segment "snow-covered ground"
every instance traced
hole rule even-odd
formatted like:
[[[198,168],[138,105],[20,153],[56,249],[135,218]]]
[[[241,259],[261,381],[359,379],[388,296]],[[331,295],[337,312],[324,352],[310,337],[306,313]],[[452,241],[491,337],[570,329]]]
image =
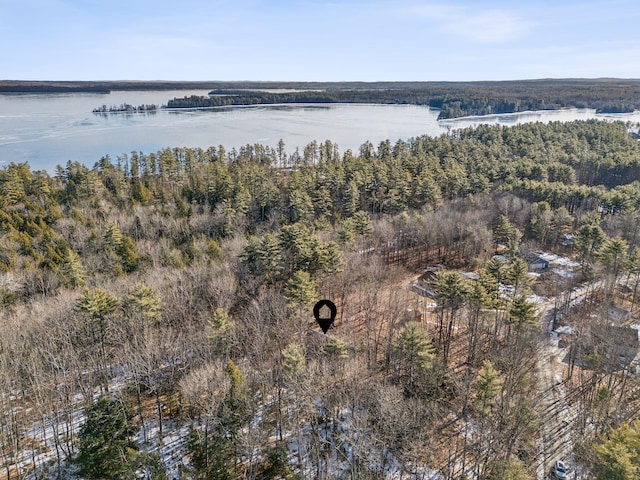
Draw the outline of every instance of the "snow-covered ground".
[[[580,266],[580,264],[568,258],[553,254],[544,252],[536,252],[536,255],[552,264],[564,267],[571,268],[576,268]]]
[[[390,451],[371,445],[366,430],[361,431],[353,423],[353,413],[347,408],[342,409],[334,419],[324,406],[321,398],[315,398],[314,405],[319,417],[324,417],[326,421],[314,427],[306,421],[298,431],[285,431],[284,440],[288,446],[290,463],[295,470],[301,470],[304,479],[315,476],[315,467],[309,459],[312,454],[313,436],[319,433],[324,452],[329,478],[350,478],[350,470],[356,450],[360,458],[364,457],[369,469],[387,479],[424,480],[445,480],[440,473],[423,465],[403,465]],[[22,442],[23,448],[15,463],[15,473],[25,480],[34,480],[57,477],[70,480],[78,478],[76,467],[55,446],[56,442],[63,444],[68,433],[76,436],[85,420],[83,413],[84,399],[79,394],[70,408],[70,421],[52,417],[34,418],[34,423],[25,433]],[[167,419],[162,422],[162,437],[157,419],[151,416],[145,419],[133,438],[140,451],[158,454],[169,479],[184,478],[184,474],[189,471],[190,462],[186,447],[189,430],[193,425],[189,422]],[[252,422],[240,435],[251,436],[250,429],[256,430],[262,428],[263,416],[259,410]],[[111,396],[123,390],[126,384],[124,377],[115,378],[110,391]],[[270,397],[265,397],[265,408],[274,400]],[[275,445],[275,436],[266,440]],[[140,478],[146,478],[144,472],[140,472]],[[300,455],[303,459],[303,464],[299,466]],[[78,453],[72,448],[72,456]],[[260,457],[252,457],[255,462]],[[254,453],[259,456],[259,449]],[[100,395],[96,390],[95,397]]]

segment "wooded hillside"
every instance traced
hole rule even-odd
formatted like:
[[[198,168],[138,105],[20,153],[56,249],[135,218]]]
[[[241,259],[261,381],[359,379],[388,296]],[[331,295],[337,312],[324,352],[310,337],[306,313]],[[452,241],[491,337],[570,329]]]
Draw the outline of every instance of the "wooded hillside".
[[[0,456],[4,478],[386,478],[396,474],[409,478],[534,478],[543,423],[538,355],[544,341],[531,295],[557,298],[555,311],[578,318],[586,340],[603,320],[602,305],[620,304],[635,314],[640,265],[640,146],[623,123],[581,122],[480,127],[437,137],[362,145],[358,152],[342,152],[330,140],[290,152],[282,141],[274,147],[250,144],[238,150],[178,148],[101,158],[92,168],[71,161],[51,175],[16,163],[0,169]],[[563,381],[576,414],[571,420],[576,461],[605,479],[622,455],[615,447],[615,431],[630,437],[637,414],[640,383],[631,365],[607,367],[606,351],[590,349],[593,343],[583,344],[584,364],[567,370]],[[570,277],[527,275],[527,254],[541,249],[571,257],[580,265]],[[315,323],[310,309],[319,298],[331,298],[340,310],[333,328],[324,336]],[[580,283],[589,287],[579,314],[561,294]],[[417,295],[411,285],[430,266],[438,271],[425,281],[435,298]],[[572,233],[576,244],[565,244]]]

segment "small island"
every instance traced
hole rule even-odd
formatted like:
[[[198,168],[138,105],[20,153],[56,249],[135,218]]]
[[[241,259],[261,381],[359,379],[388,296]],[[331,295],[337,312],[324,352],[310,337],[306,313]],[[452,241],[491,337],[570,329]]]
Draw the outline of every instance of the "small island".
[[[118,106],[111,106],[103,105],[100,107],[92,109],[92,112],[96,114],[124,113],[148,113],[150,112],[155,113],[158,109],[163,107],[153,104],[147,104],[136,106],[129,104],[125,103]]]

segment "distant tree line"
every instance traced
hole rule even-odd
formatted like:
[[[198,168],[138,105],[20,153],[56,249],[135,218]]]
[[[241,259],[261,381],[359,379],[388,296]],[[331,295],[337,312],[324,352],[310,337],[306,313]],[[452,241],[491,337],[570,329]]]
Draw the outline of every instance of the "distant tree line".
[[[455,118],[464,116],[501,114],[535,110],[554,110],[564,108],[594,108],[599,113],[615,113],[632,112],[640,107],[640,86],[636,84],[626,85],[611,84],[595,85],[580,83],[573,85],[539,83],[534,81],[520,83],[514,82],[499,86],[470,83],[417,88],[412,86],[407,87],[364,89],[337,88],[322,90],[276,93],[260,91],[250,91],[215,89],[209,97],[195,96],[171,99],[167,104],[167,108],[199,108],[238,105],[252,105],[300,103],[365,103],[425,105],[441,109],[439,119]]]
[[[168,101],[170,108],[187,108],[284,103],[369,103],[426,105],[441,109],[440,118],[445,119],[463,116],[511,113],[529,110],[554,109],[571,107],[596,109],[600,113],[617,113],[630,112],[640,108],[640,80],[599,79],[593,80],[575,79],[503,81],[499,82],[176,82],[156,81],[68,82],[0,81],[0,93],[61,93],[88,92],[107,93],[120,90],[212,89],[213,98],[189,97]],[[269,93],[265,90],[297,90],[289,93]]]

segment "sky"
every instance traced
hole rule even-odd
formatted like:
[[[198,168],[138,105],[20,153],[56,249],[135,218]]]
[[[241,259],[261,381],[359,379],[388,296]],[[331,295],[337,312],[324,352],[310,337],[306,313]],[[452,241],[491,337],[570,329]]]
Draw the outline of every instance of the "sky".
[[[0,0],[0,79],[25,80],[233,80],[274,81],[456,81],[555,78],[640,78],[640,2],[636,0],[543,0],[477,1],[467,0],[427,1],[411,0]]]

